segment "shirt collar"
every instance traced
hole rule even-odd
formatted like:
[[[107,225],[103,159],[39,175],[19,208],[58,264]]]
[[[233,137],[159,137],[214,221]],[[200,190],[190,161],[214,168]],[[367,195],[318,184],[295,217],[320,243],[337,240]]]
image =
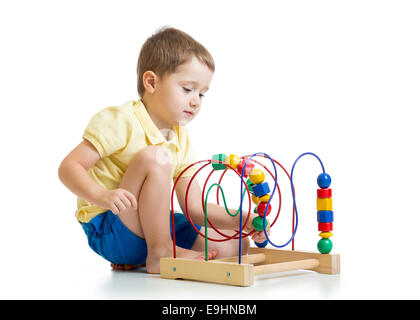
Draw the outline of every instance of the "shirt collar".
[[[139,101],[133,103],[134,112],[136,116],[143,128],[146,135],[151,143],[151,144],[155,145],[163,143],[173,144],[176,148],[178,152],[179,150],[178,131],[178,127],[174,126],[169,132],[168,140],[166,140],[164,136],[157,126],[154,123],[147,111],[142,101],[138,100]]]

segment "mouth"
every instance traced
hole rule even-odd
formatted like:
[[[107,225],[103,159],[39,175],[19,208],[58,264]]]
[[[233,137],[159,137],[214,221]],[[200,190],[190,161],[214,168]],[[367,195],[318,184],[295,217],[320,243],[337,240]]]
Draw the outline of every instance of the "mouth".
[[[192,116],[195,114],[193,112],[189,111],[184,111],[184,113],[188,114],[188,115]]]

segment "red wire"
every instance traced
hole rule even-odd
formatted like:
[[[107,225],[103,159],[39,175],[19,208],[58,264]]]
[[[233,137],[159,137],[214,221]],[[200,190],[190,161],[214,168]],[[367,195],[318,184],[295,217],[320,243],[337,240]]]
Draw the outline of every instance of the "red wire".
[[[295,220],[296,212],[294,204],[293,203],[292,214],[292,235],[294,232]],[[288,177],[290,181],[291,179],[290,175],[287,171],[279,162],[274,159],[272,159],[275,163],[281,167]],[[294,244],[295,236],[292,240],[292,250],[294,250]],[[265,169],[269,172],[273,178],[274,180],[274,177],[268,169],[263,165]],[[243,156],[242,158],[249,157],[252,155],[245,155],[247,156]],[[265,155],[256,155],[262,157],[267,158]],[[293,190],[296,195],[294,185],[293,186]],[[280,195],[280,191],[279,189],[279,193]],[[263,164],[258,163],[261,165]],[[250,160],[253,161],[253,159]],[[256,161],[255,161],[255,162],[259,163]]]
[[[281,210],[281,194],[280,189],[278,184],[277,182],[277,187],[279,194],[279,208],[275,218],[271,224],[270,227],[272,227],[278,218],[279,215]],[[262,164],[252,159],[250,161],[261,165],[269,172],[273,179],[274,181],[274,175]],[[221,182],[223,178],[223,177],[227,171],[226,169],[222,174],[220,178],[219,183],[221,186]],[[218,188],[217,195],[217,203],[219,206],[219,190]],[[238,239],[240,238],[236,238],[234,239]],[[246,186],[246,183],[245,184]]]
[[[203,162],[207,162],[197,170],[191,178],[186,190],[185,199],[185,212],[190,223],[197,233],[204,237],[205,237],[195,226],[190,217],[188,209],[188,195],[191,184],[197,174],[204,168],[213,162],[222,164],[231,169],[240,177],[242,176],[233,168],[227,164],[217,160],[202,160],[195,162],[187,167],[180,173],[173,186],[171,194],[171,204],[172,226],[173,248],[173,257],[176,258],[176,243],[175,232],[174,209],[173,203],[175,187],[184,172],[193,166]],[[239,231],[236,230],[236,232],[232,237],[220,232],[216,227],[215,228],[208,217],[207,220],[210,225],[216,232],[225,237],[225,239],[216,239],[208,237],[208,240],[217,242],[221,242],[233,239],[239,239],[238,235]],[[241,231],[241,233],[249,220],[251,209],[251,198],[248,186],[245,181],[242,181],[244,184],[248,194],[249,202],[249,211]],[[281,208],[281,191],[277,182],[277,189],[279,193],[279,208],[276,217],[270,226],[271,228],[278,218]],[[212,170],[210,174],[207,177],[202,192],[202,204],[203,212],[205,207],[204,196],[205,188],[209,179],[215,170]],[[251,159],[251,161],[256,163],[264,167],[264,169],[268,171],[274,180],[274,176],[270,170],[263,164],[255,160]],[[292,232],[294,232],[295,208],[293,205],[292,218]],[[277,161],[273,159],[274,162],[281,167],[290,180],[290,176],[286,169]],[[225,169],[219,180],[219,185],[221,185],[224,174],[229,170]],[[219,206],[219,188],[217,188],[217,203]],[[255,231],[251,231],[249,234],[244,233],[244,237],[251,235]],[[294,250],[294,238],[292,241],[292,250]],[[241,157],[241,159],[249,157],[252,155],[248,155]],[[257,155],[266,158],[264,155]]]
[[[188,195],[191,184],[195,177],[204,167],[208,165],[212,162],[223,163],[223,162],[216,160],[208,160],[209,162],[201,167],[191,178],[189,183],[187,187],[185,198],[185,208],[187,217],[190,222],[192,226],[196,231],[198,233],[203,237],[205,237],[195,226],[192,221],[189,214],[188,205]],[[221,242],[226,241],[232,239],[239,239],[234,237],[239,234],[239,230],[232,236],[225,235],[221,232],[215,227],[214,227],[208,217],[207,220],[210,225],[216,232],[225,237],[225,239],[216,239],[208,237],[209,240],[217,242]],[[251,198],[249,190],[246,186],[248,192],[249,204],[249,210],[243,226],[241,230],[242,232],[249,219],[251,211]],[[251,232],[247,234],[245,232],[244,236],[248,236],[255,231],[251,231]],[[205,187],[203,187],[202,194],[202,200],[205,191]],[[236,172],[240,176],[233,168],[226,164],[224,164]],[[213,172],[213,170],[207,178],[206,183]],[[202,201],[203,207],[204,211],[204,205]]]
[[[232,239],[238,239],[240,238],[236,236],[239,234],[239,231],[235,230],[236,232],[233,236],[229,237],[231,236],[226,235],[213,226],[213,225],[208,217],[207,220],[211,227],[218,233],[226,238],[226,239],[222,240],[218,239],[217,241],[226,241]],[[204,212],[205,204],[205,199],[204,195],[206,188],[207,183],[209,179],[215,170],[212,170],[210,174],[208,176],[203,187],[202,196],[202,206]],[[248,186],[247,186],[246,182],[242,181],[244,184],[248,194],[249,202],[249,209],[246,221],[245,220],[244,226],[247,223],[250,215],[251,201],[251,197]],[[241,174],[240,174],[233,168],[230,165],[226,164],[227,167],[231,169],[241,178]],[[219,188],[217,188],[217,204],[219,205],[218,195],[219,191]],[[242,236],[248,236],[255,232],[253,231],[249,232],[251,233],[245,234]],[[225,169],[222,175],[222,178],[226,171],[228,170],[226,169]],[[219,185],[221,185],[221,178],[219,181]]]
[[[184,172],[193,166],[197,164],[202,162],[206,162],[210,163],[212,161],[208,160],[202,160],[193,163],[185,168],[179,175],[175,181],[171,192],[171,201],[170,205],[171,207],[170,209],[172,217],[172,230],[173,250],[173,255],[175,259],[176,257],[176,242],[175,231],[174,212],[174,205],[173,203],[175,188],[179,180],[182,176]],[[190,219],[189,220],[193,227],[195,227]]]

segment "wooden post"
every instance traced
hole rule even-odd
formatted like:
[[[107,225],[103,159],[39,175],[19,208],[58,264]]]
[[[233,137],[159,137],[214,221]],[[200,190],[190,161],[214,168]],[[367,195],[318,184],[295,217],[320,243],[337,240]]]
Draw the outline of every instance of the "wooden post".
[[[254,277],[253,272],[253,265],[249,264],[240,264],[228,262],[222,262],[215,260],[206,261],[185,259],[181,258],[160,258],[160,274],[162,278],[173,279],[179,278],[184,279],[224,283],[232,285],[245,286],[249,286],[253,284]]]
[[[244,263],[252,264],[261,263],[265,261],[265,255],[262,253],[255,253],[257,254],[243,255],[241,258],[241,262]],[[215,261],[226,262],[238,262],[238,256],[234,257],[218,259],[213,260]]]
[[[242,256],[243,263],[237,264],[238,257],[207,261],[178,258],[160,258],[160,274],[162,278],[173,279],[184,279],[222,283],[240,286],[249,286],[253,284],[255,275],[286,271],[302,269],[308,269],[319,273],[332,274],[340,274],[340,254],[324,254],[308,252],[283,250],[251,247],[248,251],[250,254]],[[255,266],[250,263],[260,264]]]
[[[249,254],[264,253],[266,257],[264,264],[268,264],[293,261],[307,259],[317,259],[320,265],[312,269],[314,271],[325,274],[340,274],[340,254],[325,254],[308,252],[298,251],[283,250],[266,248],[257,248],[251,247],[248,251]]]
[[[254,266],[254,275],[262,274],[266,274],[271,273],[288,271],[302,269],[312,269],[319,266],[319,260],[315,259],[305,259],[301,260],[271,264],[267,264],[258,266]]]

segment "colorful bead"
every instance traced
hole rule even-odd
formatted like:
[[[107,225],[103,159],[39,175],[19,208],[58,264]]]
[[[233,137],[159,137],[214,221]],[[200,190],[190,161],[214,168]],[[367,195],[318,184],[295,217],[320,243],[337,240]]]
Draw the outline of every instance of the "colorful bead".
[[[332,196],[332,190],[330,189],[317,189],[317,198],[331,198]]]
[[[330,239],[323,238],[318,241],[317,247],[320,253],[324,254],[328,254],[332,249],[333,245]]]
[[[319,236],[326,239],[331,238],[329,237],[333,236],[333,233],[329,232],[322,232],[318,234],[320,235]]]
[[[225,170],[226,168],[226,166],[224,164],[216,162],[212,162],[212,166],[214,170]],[[225,154],[216,154],[212,156],[212,160],[217,160],[222,162],[224,161],[226,157]]]
[[[250,179],[247,179],[246,183],[251,194],[253,194],[253,190],[252,188],[254,185],[251,181]]]
[[[323,223],[319,222],[318,225],[318,231],[324,231],[328,232],[333,230],[333,224],[332,222],[328,223]]]
[[[260,197],[269,193],[270,193],[270,189],[267,182],[263,182],[263,183],[255,185],[253,188],[254,195],[258,197]]]
[[[252,202],[257,205],[261,202],[260,198],[256,196],[253,194],[252,195]]]
[[[267,195],[264,195],[260,197],[259,198],[260,201],[263,202],[268,202],[270,198],[271,195],[269,194],[265,194]]]
[[[266,209],[267,208],[266,216],[268,216],[270,214],[271,210],[271,204],[268,204],[268,209],[267,207],[267,203],[265,202],[260,202],[256,208],[257,208],[257,212],[260,217],[264,217],[264,212]]]
[[[325,210],[332,210],[332,198],[317,198],[317,209],[318,211]]]
[[[263,221],[265,221],[265,225],[267,226],[268,225],[267,220],[262,218],[259,216],[258,216],[253,219],[252,224],[255,230],[258,231],[263,231]]]
[[[229,164],[230,166],[236,170],[241,160],[240,159],[238,156],[234,154],[229,154],[225,159],[225,163]]]
[[[250,173],[255,166],[255,165],[250,162],[252,161],[249,161],[246,165],[246,167],[244,173],[244,177],[247,178]],[[247,159],[243,159],[238,165],[236,171],[240,174],[242,174],[244,168],[246,163]]]
[[[324,173],[323,173],[319,175],[317,179],[317,183],[319,187],[325,189],[329,187],[331,183],[331,178],[328,174]]]
[[[253,203],[257,205],[261,202],[268,202],[270,198],[271,195],[269,194],[264,195],[260,197],[255,196],[252,190],[252,199]]]
[[[328,223],[333,222],[333,211],[318,211],[317,214],[317,221],[321,223]]]
[[[331,184],[331,178],[327,173],[323,173],[318,176],[317,180],[317,184],[322,189],[317,189],[317,211],[318,230],[321,231],[319,234],[322,238],[318,242],[317,246],[320,253],[327,254],[331,251],[333,246],[331,240],[329,239],[333,234],[329,231],[333,231],[333,222],[332,199],[332,192],[329,187]]]
[[[259,184],[263,182],[264,182],[265,178],[264,172],[261,170],[257,168],[253,168],[249,175],[249,177],[250,179],[253,184]]]
[[[254,242],[257,247],[262,248],[266,247],[267,243],[268,245],[268,240],[263,241],[265,242],[260,243]]]

